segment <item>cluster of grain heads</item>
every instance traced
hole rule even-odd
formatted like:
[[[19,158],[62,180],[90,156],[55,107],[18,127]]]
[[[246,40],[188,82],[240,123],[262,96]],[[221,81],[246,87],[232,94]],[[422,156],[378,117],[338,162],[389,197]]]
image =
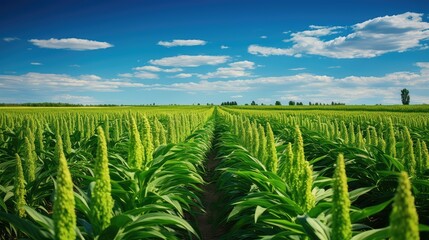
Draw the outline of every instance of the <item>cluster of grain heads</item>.
[[[258,154],[258,158],[261,162],[265,164],[267,160],[266,156],[267,142],[265,134],[265,131],[263,126],[259,124],[258,126],[259,144]]]
[[[173,116],[169,116],[168,119],[167,136],[167,142],[170,143],[176,143],[177,141],[177,137],[175,120]]]
[[[76,126],[77,130],[79,133],[79,138],[82,139],[84,138],[84,129],[82,116],[78,114],[76,117],[77,121]]]
[[[92,136],[92,130],[93,132],[92,126],[92,122],[89,115],[88,114],[85,118],[85,138],[88,139]]]
[[[391,118],[389,118],[388,123],[389,123],[387,135],[386,149],[386,153],[393,157],[396,157],[396,145],[395,132]]]
[[[349,144],[349,133],[348,133],[346,125],[344,121],[342,121],[341,128],[341,137],[343,140],[345,144]]]
[[[292,175],[293,168],[294,162],[293,164],[294,158],[292,145],[293,144],[289,142],[283,155],[282,154],[281,163],[281,168],[283,172],[279,172],[278,174],[283,178],[288,186],[292,186],[291,185],[294,179],[293,178],[293,173]]]
[[[415,155],[416,165],[416,174],[420,175],[423,171],[422,166],[422,148],[420,139],[418,139],[415,146],[415,152],[414,150]]]
[[[302,136],[300,129],[298,125],[296,125],[295,130],[295,142],[293,148],[293,159],[290,172],[290,180],[289,185],[291,186],[292,194],[292,199],[300,205],[302,209],[306,212],[313,208],[315,203],[315,198],[312,192],[312,186],[313,182],[312,175],[312,169],[308,162],[305,159],[304,148],[304,144]]]
[[[351,239],[352,235],[351,226],[350,213],[350,203],[349,196],[348,192],[347,179],[343,154],[339,154],[337,160],[336,166],[334,174],[333,189],[333,195],[332,199],[333,203],[332,208],[332,240],[346,240]]]
[[[103,126],[105,135],[106,142],[108,143],[110,140],[110,131],[109,120],[109,116],[107,115],[105,115],[104,118]]]
[[[405,172],[401,172],[399,177],[399,181],[393,204],[393,208],[390,216],[391,240],[400,240],[409,239],[418,240],[419,236],[418,215],[414,203],[414,198],[411,192],[411,184],[409,180],[408,174]]]
[[[148,118],[144,115],[142,119],[143,121],[143,123],[141,133],[141,141],[143,146],[144,152],[144,164],[147,165],[151,160],[152,162],[152,156],[154,149],[152,133],[150,124]]]
[[[352,121],[349,124],[349,129],[348,127],[349,135],[349,143],[351,144],[355,144],[356,142],[356,136],[354,130],[354,125]]]
[[[356,143],[359,149],[360,147],[361,149],[365,147],[365,144],[362,133],[362,132],[359,124],[357,127],[357,132]]]
[[[27,122],[27,127],[25,128],[24,143],[24,148],[25,154],[24,154],[26,161],[27,159],[28,168],[32,168],[33,169],[29,170],[29,175],[34,175],[29,179],[28,180],[29,182],[34,180],[35,169],[35,165],[37,160],[37,156],[35,142],[35,137],[33,131],[30,129],[32,128],[29,122]]]
[[[95,185],[91,195],[91,206],[92,204],[91,213],[94,230],[97,234],[110,225],[110,220],[112,216],[113,200],[111,194],[111,189],[110,178],[109,173],[108,162],[107,142],[102,127],[97,127],[98,140],[97,155],[96,157],[94,170],[95,176]]]
[[[267,137],[267,166],[268,170],[272,171],[273,173],[277,173],[278,167],[278,160],[275,142],[274,135],[271,126],[269,122],[268,121],[266,125],[267,131],[266,129]]]
[[[425,141],[423,140],[418,139],[415,147],[415,151],[416,169],[416,173],[420,175],[424,174],[425,172],[428,168],[429,160],[429,156],[428,149],[427,149]]]
[[[371,141],[370,141],[372,145],[377,146],[379,145],[378,139],[379,140],[377,132],[375,128],[373,127],[368,128],[370,129],[371,133]]]
[[[68,168],[66,159],[63,150],[63,145],[62,140],[60,135],[57,135],[56,152],[56,156],[58,163],[58,168],[56,180],[56,187],[54,204],[53,209],[53,215],[55,235],[55,239],[60,240],[70,240],[75,239],[76,235],[75,229],[76,225],[75,203],[74,198],[73,188],[73,184],[70,172]]]
[[[40,153],[44,151],[43,133],[44,129],[43,131],[43,126],[39,121],[38,123],[36,135],[37,139],[36,144],[37,142],[37,149],[39,152]]]
[[[63,125],[63,129],[64,135],[63,133],[64,139],[64,148],[66,153],[69,154],[72,152],[72,146],[71,142],[69,129],[65,123],[63,121],[62,127]]]
[[[160,128],[158,124],[159,121],[158,120],[155,115],[152,122],[152,128],[151,126],[152,131],[153,143],[154,149],[161,145],[160,142]]]
[[[30,182],[34,181],[35,180],[36,164],[36,159],[34,153],[33,145],[30,142],[29,138],[25,136],[24,141],[24,154],[26,162],[27,168],[27,181]]]
[[[17,211],[19,217],[24,217],[25,215],[25,211],[24,206],[26,205],[25,194],[26,196],[25,181],[24,174],[23,170],[22,163],[20,156],[17,154],[15,154],[16,162],[15,182],[15,186],[14,190],[16,205],[16,213]]]
[[[252,137],[253,135],[252,144],[252,148],[251,146],[253,156],[258,157],[259,151],[258,153],[259,149],[260,141],[259,134],[256,121],[255,123],[254,121],[252,124]]]
[[[120,140],[121,132],[120,134],[120,129],[119,120],[117,119],[116,118],[114,122],[113,137],[113,141],[117,142]]]
[[[158,126],[159,132],[158,134],[159,142],[160,145],[165,145],[167,144],[167,140],[166,133],[165,129],[163,125],[160,121],[157,121],[156,124]]]
[[[139,133],[136,122],[133,116],[130,116],[129,139],[130,143],[129,144],[128,159],[128,163],[131,168],[134,168],[141,169],[143,162],[144,153]]]
[[[414,154],[413,143],[412,139],[411,138],[410,133],[407,127],[404,127],[404,133],[403,131],[404,139],[403,157],[403,161],[404,167],[407,172],[410,176],[415,176],[416,172],[416,162]]]
[[[425,141],[422,140],[421,142],[422,156],[422,172],[427,171],[425,170],[429,169],[429,152],[427,147]]]

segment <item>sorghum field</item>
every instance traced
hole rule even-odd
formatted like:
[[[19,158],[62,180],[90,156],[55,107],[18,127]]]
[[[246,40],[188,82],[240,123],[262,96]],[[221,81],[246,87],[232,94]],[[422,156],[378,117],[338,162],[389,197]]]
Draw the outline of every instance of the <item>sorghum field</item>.
[[[401,239],[429,239],[429,106],[368,106],[272,107],[154,106],[150,107],[124,107],[42,108],[6,107],[0,108],[0,239],[267,239]]]

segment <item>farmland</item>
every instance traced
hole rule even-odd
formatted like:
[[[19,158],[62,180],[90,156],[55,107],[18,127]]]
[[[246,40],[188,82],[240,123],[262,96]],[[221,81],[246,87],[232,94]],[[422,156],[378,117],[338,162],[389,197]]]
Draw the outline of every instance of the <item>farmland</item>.
[[[429,107],[423,106],[311,106],[281,107],[259,106],[216,107],[210,106],[88,107],[41,108],[21,107],[0,107],[0,239],[30,238],[36,239],[315,239],[429,239]]]

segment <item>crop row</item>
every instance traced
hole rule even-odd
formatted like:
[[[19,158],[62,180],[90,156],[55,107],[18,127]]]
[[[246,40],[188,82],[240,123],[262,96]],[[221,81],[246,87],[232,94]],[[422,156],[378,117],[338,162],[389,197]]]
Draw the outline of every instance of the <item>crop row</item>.
[[[224,190],[229,198],[230,209],[226,221],[235,224],[229,233],[232,238],[282,238],[299,239],[307,237],[315,239],[353,239],[418,239],[419,232],[423,237],[428,229],[428,176],[427,165],[429,157],[426,145],[426,120],[417,123],[413,120],[398,118],[395,126],[388,115],[382,117],[386,119],[373,126],[374,121],[363,121],[362,117],[326,115],[321,117],[312,115],[278,113],[263,114],[257,110],[247,111],[227,108],[219,110],[224,126],[221,136],[224,143],[220,145],[219,151],[224,160],[219,168],[220,176],[220,188]],[[411,123],[411,135],[406,124]],[[370,113],[364,119],[370,119]]]
[[[154,238],[169,239],[199,238],[194,217],[203,211],[200,196],[200,185],[205,184],[202,176],[204,172],[203,163],[206,153],[210,150],[214,125],[211,115],[211,109],[194,113],[156,114],[151,115],[139,112],[126,112],[121,114],[39,113],[39,119],[30,114],[1,115],[0,168],[0,205],[1,239],[28,237],[35,239],[129,239]]]

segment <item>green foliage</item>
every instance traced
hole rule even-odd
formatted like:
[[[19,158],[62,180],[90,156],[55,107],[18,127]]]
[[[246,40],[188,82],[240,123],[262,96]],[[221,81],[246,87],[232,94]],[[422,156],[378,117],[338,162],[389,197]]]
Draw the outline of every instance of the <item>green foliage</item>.
[[[428,190],[427,169],[429,158],[427,146],[429,119],[424,106],[377,106],[325,107],[328,111],[311,106],[309,111],[295,105],[296,110],[274,111],[268,106],[259,106],[258,110],[243,109],[239,106],[222,108],[178,107],[152,107],[144,107],[42,109],[21,109],[3,108],[0,115],[0,239],[30,238],[39,239],[55,239],[55,226],[52,213],[55,174],[61,165],[57,155],[64,152],[57,143],[56,134],[70,137],[71,151],[66,155],[68,168],[74,182],[72,191],[75,201],[76,227],[69,227],[75,231],[76,239],[139,239],[143,238],[172,239],[199,239],[196,217],[206,210],[202,192],[207,179],[218,187],[220,207],[216,208],[217,218],[211,220],[227,231],[222,239],[332,239],[334,235],[334,203],[336,178],[331,176],[338,170],[338,155],[342,152],[347,160],[347,179],[342,181],[348,185],[353,239],[385,239],[392,236],[388,221],[396,185],[394,179],[398,172],[411,169],[405,160],[411,146],[415,160],[415,174],[412,178],[417,213],[422,223],[427,222]],[[153,159],[136,168],[130,160],[138,146],[132,143],[132,118],[136,119],[137,140],[144,141],[144,116],[149,121],[152,136]],[[27,206],[18,209],[17,181],[19,173],[16,157],[17,152],[21,153],[23,168],[28,169],[27,155],[36,154],[35,179],[25,186]],[[101,143],[100,127],[105,128],[106,121],[110,123],[111,142]],[[210,164],[219,163],[215,171],[208,171],[204,165],[213,139],[214,151],[209,154]],[[269,149],[278,157],[277,172],[269,171],[272,162],[267,157]],[[267,147],[268,130],[261,125],[270,124],[275,148]],[[420,225],[421,238],[426,240],[428,227]],[[167,136],[176,135],[174,144],[167,144]],[[97,208],[93,204],[106,205],[111,207]],[[110,190],[100,190],[102,186],[110,186]],[[18,217],[25,209],[26,218]],[[404,127],[408,128],[410,138],[406,136]],[[96,212],[107,212],[98,218]],[[204,174],[211,174],[212,178],[204,178]],[[98,184],[99,179],[105,179],[104,184]],[[141,155],[147,154],[141,146]],[[165,130],[171,122],[170,132]]]

